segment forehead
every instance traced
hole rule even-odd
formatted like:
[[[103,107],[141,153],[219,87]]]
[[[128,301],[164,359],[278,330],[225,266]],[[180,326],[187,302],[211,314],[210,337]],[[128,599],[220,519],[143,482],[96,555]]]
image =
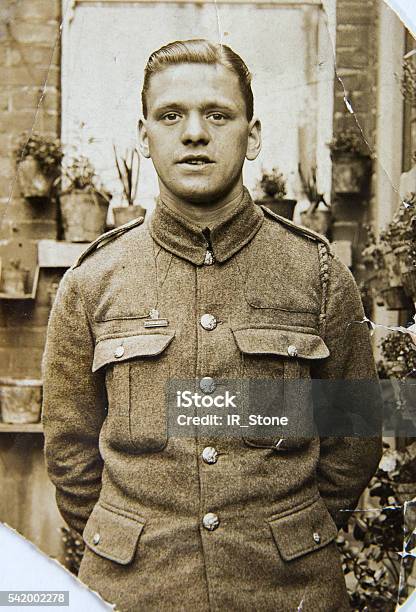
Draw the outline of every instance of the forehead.
[[[149,87],[146,96],[147,103],[149,111],[171,105],[176,105],[187,108],[198,107],[214,103],[229,106],[238,111],[245,113],[245,102],[240,87],[237,75],[231,70],[219,64],[184,63],[169,66],[151,75]]]

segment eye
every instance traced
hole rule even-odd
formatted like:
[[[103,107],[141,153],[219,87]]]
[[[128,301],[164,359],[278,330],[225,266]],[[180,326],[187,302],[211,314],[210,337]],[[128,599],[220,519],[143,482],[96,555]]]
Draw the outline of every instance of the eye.
[[[170,124],[175,123],[180,117],[180,115],[176,112],[171,111],[171,112],[166,113],[160,118],[165,122],[163,123]]]
[[[220,124],[224,124],[227,118],[223,113],[218,112],[214,112],[209,115],[209,119],[214,123],[218,125]]]

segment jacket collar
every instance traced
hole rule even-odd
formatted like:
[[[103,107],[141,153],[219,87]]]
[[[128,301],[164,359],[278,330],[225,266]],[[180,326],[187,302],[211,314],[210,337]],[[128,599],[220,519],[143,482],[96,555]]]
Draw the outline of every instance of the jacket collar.
[[[260,228],[264,219],[264,214],[260,207],[255,205],[247,189],[244,187],[244,195],[240,203],[229,214],[209,230],[200,227],[185,217],[173,211],[165,205],[159,197],[156,207],[149,223],[149,232],[156,243],[172,253],[197,265],[203,265],[208,244],[207,236],[208,236],[215,259],[220,262],[224,262],[237,252],[251,240]]]

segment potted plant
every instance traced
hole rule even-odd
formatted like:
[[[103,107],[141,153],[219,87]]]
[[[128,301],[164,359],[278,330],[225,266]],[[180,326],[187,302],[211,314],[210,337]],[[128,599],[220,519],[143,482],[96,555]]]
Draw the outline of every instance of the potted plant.
[[[397,610],[397,604],[403,604],[413,589],[412,578],[415,557],[411,552],[414,547],[415,506],[409,504],[404,512],[402,504],[416,495],[415,483],[405,482],[411,472],[408,467],[415,461],[416,455],[415,443],[403,451],[393,451],[384,443],[386,449],[375,475],[368,486],[368,493],[374,504],[374,509],[366,507],[365,511],[359,510],[353,512],[346,528],[340,532],[336,540],[342,556],[342,562],[352,610],[376,610],[387,612]],[[407,555],[398,555],[397,552],[407,552]]]
[[[21,192],[24,198],[31,199],[43,198],[48,196],[54,183],[59,176],[63,154],[60,141],[59,139],[52,139],[35,132],[29,135],[23,136],[19,145],[15,152],[15,156],[18,170],[18,179]]]
[[[407,377],[409,373],[416,369],[416,352],[415,347],[408,333],[391,332],[380,343],[384,367],[387,377],[396,378],[403,380]]]
[[[404,291],[410,298],[412,302],[416,303],[416,246],[413,244],[408,246],[405,246],[400,260],[399,261]]]
[[[317,180],[316,167],[313,167],[309,176],[305,178],[300,163],[298,167],[299,174],[304,192],[310,204],[309,208],[307,210],[300,213],[301,221],[302,225],[311,229],[321,234],[326,235],[329,229],[331,221],[331,212],[330,208],[326,202],[323,194],[319,193],[317,186]],[[325,208],[323,209],[318,206],[322,203]]]
[[[377,240],[372,226],[366,226],[367,236],[365,247],[362,253],[362,262],[365,267],[365,276],[364,283],[368,289],[372,297],[379,306],[383,306],[384,302],[381,296],[382,291],[389,288],[389,278],[387,274],[384,262],[383,250],[381,245]]]
[[[78,533],[74,530],[65,526],[61,528],[61,535],[64,548],[64,565],[69,571],[76,575],[78,574],[80,566],[85,550],[85,546],[84,542]]]
[[[403,71],[401,79],[401,89],[404,99],[414,107],[416,107],[416,49],[411,49],[403,58]]]
[[[332,181],[333,191],[337,194],[361,194],[368,183],[371,165],[371,159],[365,144],[361,136],[353,130],[345,130],[337,133],[333,139],[328,145],[330,149],[332,162]]]
[[[67,185],[60,195],[60,207],[65,240],[72,242],[90,242],[105,231],[106,219],[111,195],[105,191],[99,181],[94,168],[89,159],[84,156],[80,156],[72,159],[70,164],[63,171]]]
[[[287,192],[286,185],[286,181],[282,173],[275,167],[270,172],[266,172],[263,168],[263,173],[261,178],[257,184],[257,188],[263,195],[262,199],[256,200],[257,204],[265,205],[268,208],[273,212],[289,219],[293,219],[294,209],[296,205],[296,200],[286,198]]]
[[[11,259],[7,267],[2,266],[1,275],[1,292],[12,297],[23,296],[25,295],[27,288],[27,282],[29,270],[21,266],[21,259]]]
[[[406,207],[401,205],[395,213],[392,220],[388,225],[386,229],[380,233],[380,240],[383,250],[384,261],[389,281],[389,287],[382,292],[388,307],[393,310],[409,308],[411,305],[411,301],[405,291],[403,277],[405,277],[407,282],[407,287],[411,293],[415,278],[412,262],[414,258],[415,241],[414,237],[415,227],[415,215],[411,206]]]
[[[410,309],[416,298],[416,215],[414,205],[415,196],[411,193],[396,211],[391,221],[380,234],[380,238],[377,243],[373,230],[369,231],[369,241],[363,252],[363,261],[370,276],[370,281],[385,305],[390,310]]]
[[[146,214],[146,209],[135,203],[137,194],[140,166],[140,157],[137,148],[131,150],[126,152],[125,156],[119,159],[114,146],[114,154],[118,175],[123,188],[122,195],[126,205],[113,208],[115,226],[119,226]]]
[[[406,201],[399,208],[394,218],[399,237],[399,241],[395,248],[395,254],[398,260],[403,287],[406,294],[410,297],[413,302],[416,302],[416,214],[415,210],[416,204],[416,193],[411,193],[406,197]]]

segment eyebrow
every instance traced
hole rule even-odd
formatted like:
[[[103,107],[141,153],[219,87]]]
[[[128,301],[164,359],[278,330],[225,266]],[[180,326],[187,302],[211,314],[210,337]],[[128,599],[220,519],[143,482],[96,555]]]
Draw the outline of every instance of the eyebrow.
[[[211,109],[225,110],[231,113],[238,112],[238,106],[232,103],[217,99],[209,101],[197,106],[199,110],[204,111]],[[174,109],[175,110],[181,110],[185,111],[189,109],[187,103],[179,102],[174,100],[170,101],[169,100],[165,102],[158,106],[155,106],[152,112],[158,114]]]

